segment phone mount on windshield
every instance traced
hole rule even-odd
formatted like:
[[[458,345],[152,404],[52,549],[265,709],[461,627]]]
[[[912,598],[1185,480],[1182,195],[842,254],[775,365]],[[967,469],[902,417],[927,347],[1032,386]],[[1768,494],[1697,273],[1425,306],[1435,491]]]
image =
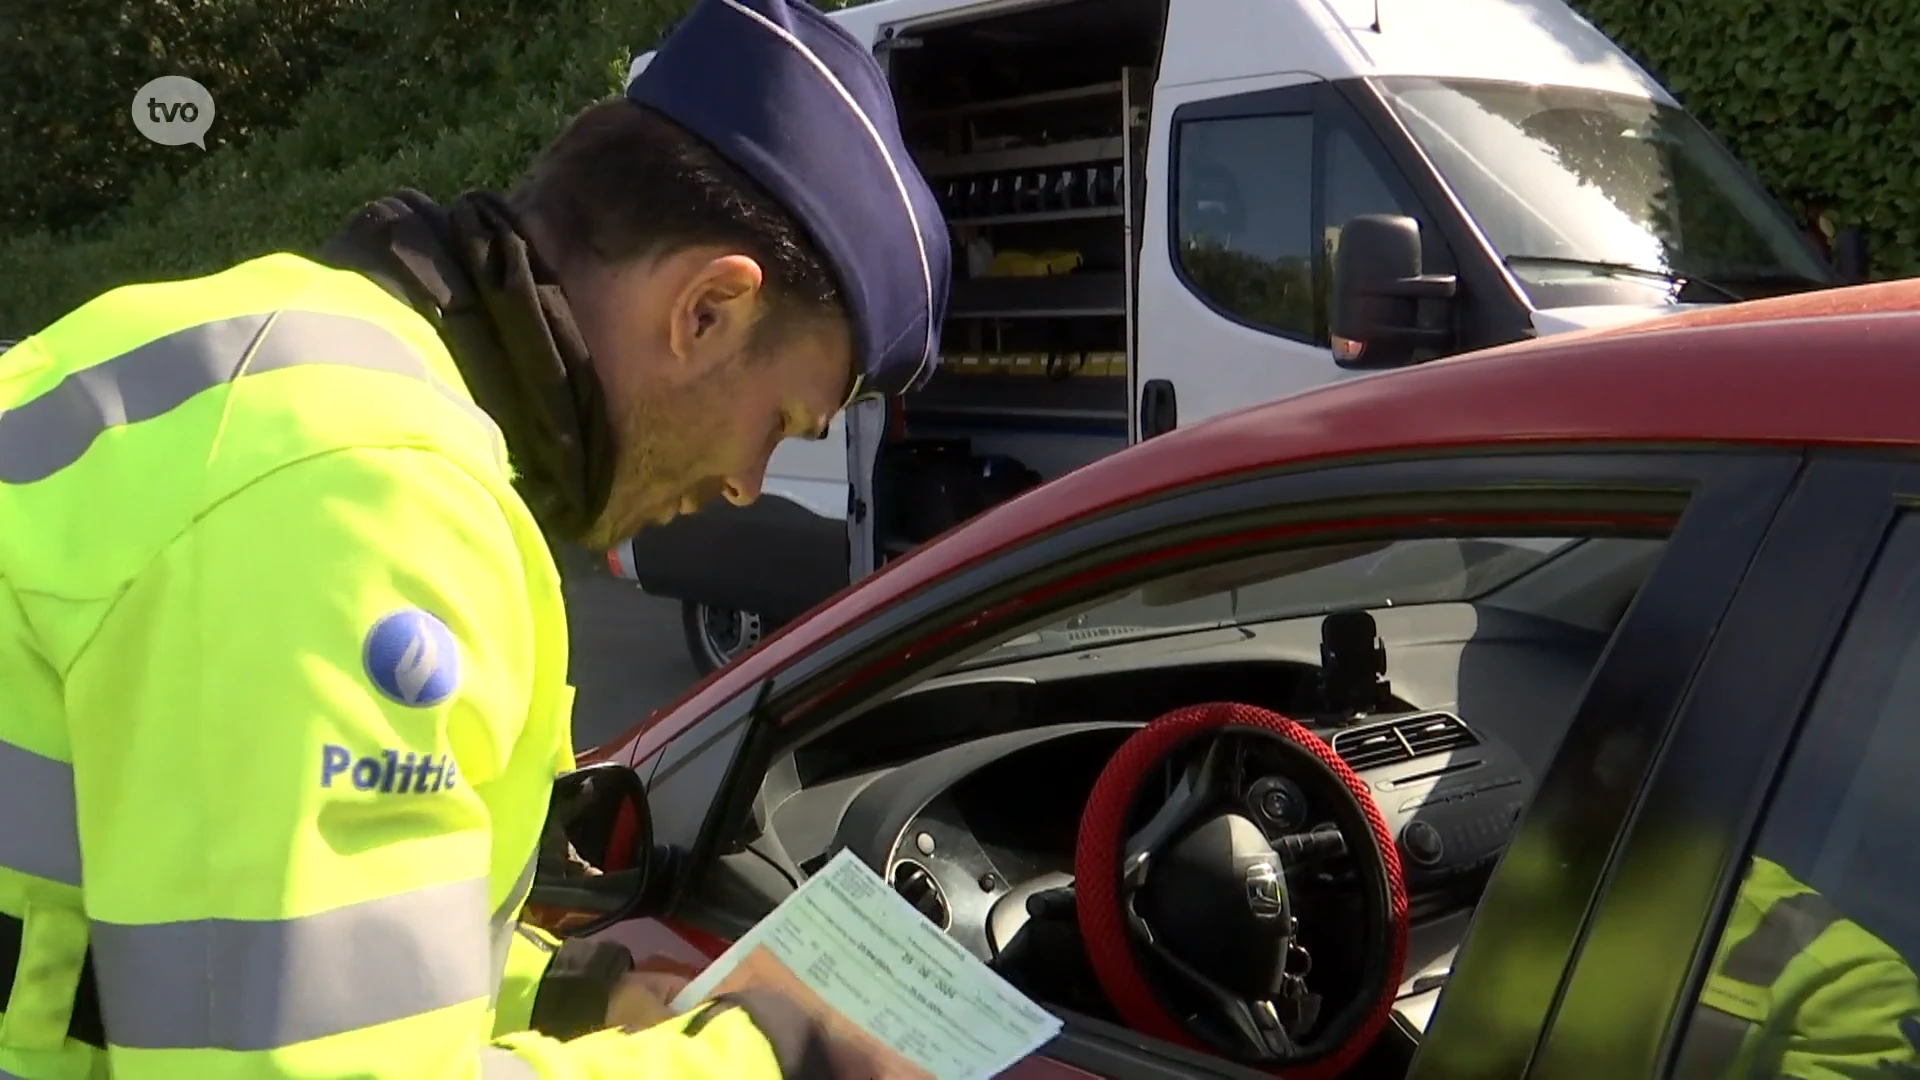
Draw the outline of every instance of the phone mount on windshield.
[[[1319,689],[1323,708],[1322,722],[1342,726],[1354,723],[1393,706],[1390,683],[1387,678],[1387,654],[1373,618],[1367,611],[1332,612],[1322,619],[1321,630]]]

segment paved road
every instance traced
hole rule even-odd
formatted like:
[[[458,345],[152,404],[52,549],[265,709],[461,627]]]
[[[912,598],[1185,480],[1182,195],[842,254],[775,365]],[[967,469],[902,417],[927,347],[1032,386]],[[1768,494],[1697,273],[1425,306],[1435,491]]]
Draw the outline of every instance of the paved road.
[[[654,708],[670,701],[698,678],[683,642],[677,603],[647,596],[631,584],[592,570],[584,557],[563,556],[571,645],[571,679],[577,689],[575,720],[576,747],[584,749],[617,737]]]

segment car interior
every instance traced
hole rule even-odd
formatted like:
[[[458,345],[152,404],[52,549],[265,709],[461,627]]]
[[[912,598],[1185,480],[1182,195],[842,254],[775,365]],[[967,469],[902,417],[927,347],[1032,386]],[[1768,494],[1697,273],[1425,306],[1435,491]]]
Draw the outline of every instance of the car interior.
[[[1256,1070],[1344,1052],[1349,1076],[1402,1076],[1487,883],[1605,645],[1665,546],[1657,535],[1596,537],[1424,538],[1321,546],[1237,559],[1137,585],[946,661],[878,704],[837,720],[777,756],[762,783],[744,833],[699,886],[700,906],[757,919],[841,850],[856,852],[917,910],[1024,992],[1068,1018],[1091,1018],[1153,1035],[1117,1004],[1116,983],[1141,982],[1188,1046]],[[1077,851],[1092,828],[1125,838],[1120,892],[1075,888]],[[1177,721],[1192,730],[1159,743],[1138,779],[1113,787],[1122,749]],[[1078,906],[1121,904],[1104,922],[1131,935],[1131,948],[1086,941]],[[1387,884],[1385,846],[1397,857],[1405,914]],[[1319,737],[1318,758],[1280,717]],[[1134,974],[1115,976],[1113,954]]]

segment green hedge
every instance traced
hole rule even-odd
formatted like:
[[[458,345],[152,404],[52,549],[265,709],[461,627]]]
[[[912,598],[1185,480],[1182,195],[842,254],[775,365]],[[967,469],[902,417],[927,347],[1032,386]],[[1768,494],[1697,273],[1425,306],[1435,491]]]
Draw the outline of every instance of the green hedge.
[[[218,108],[208,151],[242,145],[256,132],[276,126],[323,75],[369,45],[370,24],[359,0],[260,0],[207,3],[181,0],[8,0],[0,9],[0,145],[7,147],[7,168],[0,171],[0,234],[31,227],[68,229],[122,204],[142,182],[188,171],[201,157],[198,149],[156,146],[139,137],[129,112],[136,89],[162,74],[184,74],[208,86]]]
[[[121,34],[150,41],[153,63],[133,63],[126,87],[115,86],[98,103],[41,112],[33,123],[50,129],[105,109],[154,164],[130,167],[92,188],[108,211],[76,227],[54,213],[31,217],[42,227],[0,239],[0,339],[30,334],[94,295],[123,284],[208,273],[268,251],[313,249],[359,204],[406,185],[443,198],[469,188],[508,185],[575,111],[621,88],[631,58],[681,16],[692,0],[211,0],[145,0],[115,15]],[[187,8],[237,34],[242,26],[260,40],[230,55],[278,57],[314,44],[313,63],[272,83],[244,115],[256,71],[278,71],[269,63],[233,59],[221,71],[246,80],[239,89],[208,75],[218,111],[206,156],[193,147],[154,147],[139,140],[127,113],[133,90],[153,75],[207,71],[182,62],[184,48],[160,45],[167,32],[187,33]],[[80,30],[108,17],[92,10],[104,0],[15,0],[43,32],[66,35],[68,61],[107,54]],[[113,159],[115,134],[59,166],[14,191],[19,204],[58,202],[61,170]],[[75,2],[81,14],[64,25],[49,13]],[[262,14],[297,10],[304,16],[277,24]],[[0,16],[0,40],[14,27],[10,12]],[[846,6],[849,0],[813,0],[828,11]],[[32,78],[47,79],[61,65],[48,62]],[[16,76],[27,77],[0,69],[0,94]],[[226,40],[208,29],[193,41]],[[35,101],[54,95],[47,82]]]
[[[389,14],[377,50],[336,66],[288,108],[276,129],[256,131],[250,141],[206,154],[191,147],[153,148],[195,159],[191,169],[152,171],[112,212],[79,228],[39,230],[0,241],[0,339],[33,331],[96,294],[124,283],[206,273],[267,251],[312,249],[358,204],[408,185],[442,198],[469,187],[507,185],[574,111],[618,89],[637,43],[652,41],[683,10],[686,0],[537,0],[522,3],[421,0],[413,5],[381,5]],[[216,89],[216,133],[228,115]],[[340,17],[347,22],[370,16],[354,8]]]
[[[1869,239],[1876,277],[1920,275],[1920,112],[1913,89],[1913,73],[1920,60],[1920,20],[1912,3],[1845,0],[1572,0],[1575,6],[1650,69],[1697,116],[1731,146],[1781,201],[1807,217],[1822,216],[1830,228],[1861,228]]]

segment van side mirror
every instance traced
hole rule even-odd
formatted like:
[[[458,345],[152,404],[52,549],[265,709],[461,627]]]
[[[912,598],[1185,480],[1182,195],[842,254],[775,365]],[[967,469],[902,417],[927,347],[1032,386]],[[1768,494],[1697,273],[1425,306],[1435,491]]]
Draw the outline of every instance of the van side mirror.
[[[526,918],[555,934],[584,936],[643,913],[642,908],[651,898],[656,857],[645,787],[635,772],[624,764],[608,762],[589,765],[558,777],[554,784],[546,826],[525,911]]]
[[[1343,366],[1361,368],[1393,367],[1413,363],[1422,351],[1441,352],[1453,344],[1449,307],[1458,287],[1455,275],[1431,275],[1422,273],[1422,247],[1418,221],[1403,215],[1364,215],[1351,219],[1342,227],[1333,266],[1329,319],[1335,360]]]
[[[1870,273],[1870,254],[1868,242],[1863,232],[1855,227],[1839,230],[1832,242],[1834,267],[1843,284],[1859,284],[1867,281]]]

